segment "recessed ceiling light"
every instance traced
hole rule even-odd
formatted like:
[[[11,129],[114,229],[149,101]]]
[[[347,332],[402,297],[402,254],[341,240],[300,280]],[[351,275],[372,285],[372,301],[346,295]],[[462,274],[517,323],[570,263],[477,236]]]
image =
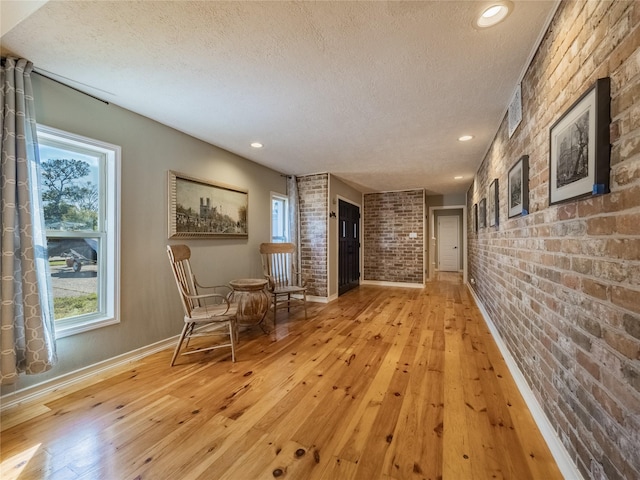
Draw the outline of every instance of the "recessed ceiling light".
[[[473,139],[474,137],[471,135],[464,135],[458,138],[458,140],[462,142],[465,142]]]
[[[455,176],[454,179],[458,180],[463,178],[463,176],[459,175],[460,176]]]
[[[497,5],[490,7],[483,12],[481,16],[485,18],[489,18],[493,17],[499,13],[504,7],[500,5]]]
[[[475,25],[481,28],[486,28],[495,25],[503,20],[508,16],[512,9],[512,2],[508,1],[500,1],[492,4],[485,8],[477,19]]]
[[[263,144],[258,142],[253,142],[252,144],[251,142],[251,147],[256,148],[262,148],[263,146]]]

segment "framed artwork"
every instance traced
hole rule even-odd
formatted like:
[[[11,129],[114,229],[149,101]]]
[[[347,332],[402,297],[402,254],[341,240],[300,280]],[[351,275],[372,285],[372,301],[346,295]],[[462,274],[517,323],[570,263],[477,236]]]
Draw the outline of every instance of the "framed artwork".
[[[477,203],[473,205],[473,228],[475,233],[479,232],[478,231],[478,205]]]
[[[499,219],[499,198],[498,179],[494,179],[489,188],[488,201],[488,218],[489,226],[493,226],[498,225]]]
[[[478,214],[478,228],[485,228],[486,224],[486,198],[482,198],[479,203]]]
[[[522,118],[522,107],[521,86],[522,85],[518,84],[508,108],[508,135],[510,139],[518,126],[521,122]]]
[[[529,170],[528,161],[528,155],[524,155],[510,168],[508,175],[508,193],[507,197],[508,203],[508,217],[510,218],[528,213],[529,205],[528,174]]]
[[[610,143],[609,134],[610,112],[610,78],[604,78],[599,80],[572,105],[550,128],[549,203],[554,204],[569,200],[594,194],[609,193],[610,159]]]
[[[169,238],[248,238],[248,191],[239,188],[192,177],[173,171],[168,172],[168,191],[169,205],[168,232]]]

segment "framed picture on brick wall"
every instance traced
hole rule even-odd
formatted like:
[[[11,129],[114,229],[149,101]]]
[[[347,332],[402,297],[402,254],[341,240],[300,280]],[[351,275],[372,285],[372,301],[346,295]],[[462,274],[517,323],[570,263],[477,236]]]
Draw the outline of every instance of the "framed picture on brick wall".
[[[486,198],[482,198],[479,203],[478,214],[478,228],[485,228],[486,226]]]
[[[528,213],[529,203],[528,175],[529,168],[528,165],[528,155],[524,155],[510,168],[508,175],[508,190],[507,194],[508,208],[508,218],[520,215],[525,215]]]
[[[510,139],[518,126],[521,122],[522,118],[522,107],[521,86],[522,85],[518,84],[514,93],[511,101],[508,108],[508,134]]]
[[[554,204],[577,198],[609,192],[610,160],[609,126],[610,120],[610,78],[604,78],[596,81],[553,125],[550,130],[549,203]]]
[[[494,179],[489,188],[488,201],[488,220],[489,226],[494,226],[498,225],[499,221],[499,194],[498,179]]]
[[[477,203],[473,205],[473,230],[476,234],[478,231],[478,205]]]

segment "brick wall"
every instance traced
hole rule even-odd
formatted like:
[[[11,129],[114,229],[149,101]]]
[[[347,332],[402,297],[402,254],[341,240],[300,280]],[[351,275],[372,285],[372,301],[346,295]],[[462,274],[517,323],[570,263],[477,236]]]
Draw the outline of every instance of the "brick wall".
[[[481,229],[476,235],[469,215],[469,277],[477,281],[474,288],[572,458],[585,477],[596,479],[640,478],[640,250],[640,1],[563,1],[522,82],[523,121],[509,140],[504,121],[468,192],[468,208],[488,194],[489,182],[498,177],[500,226]],[[611,77],[611,194],[549,206],[549,128],[597,78]],[[507,219],[507,172],[512,164],[522,155],[530,155],[530,215]]]
[[[410,283],[423,283],[424,275],[424,223],[425,199],[423,190],[414,190],[410,191],[364,194],[364,217],[363,230],[364,252],[364,280]],[[409,238],[411,231],[417,234],[416,238]]]
[[[299,195],[300,221],[300,257],[301,271],[308,281],[307,295],[323,297],[328,297],[327,270],[327,238],[328,202],[328,174],[316,174],[297,178]]]

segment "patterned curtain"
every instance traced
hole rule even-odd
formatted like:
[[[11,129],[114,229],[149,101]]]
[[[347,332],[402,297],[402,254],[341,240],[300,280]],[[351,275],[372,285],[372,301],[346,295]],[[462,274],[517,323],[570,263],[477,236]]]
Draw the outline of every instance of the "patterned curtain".
[[[296,250],[294,258],[294,263],[295,271],[300,272],[300,262],[298,252],[300,251],[299,236],[299,196],[297,182],[297,178],[294,176],[287,176],[287,189],[289,208],[289,241],[296,246]]]
[[[1,170],[0,184],[1,232],[1,254],[0,277],[1,281],[0,340],[0,384],[15,384],[19,373],[36,374],[49,370],[56,362],[55,338],[52,300],[40,186],[40,163],[38,153],[34,104],[30,74],[34,65],[26,59],[2,58],[0,73],[0,103],[3,112],[0,118],[1,144],[0,166]]]

